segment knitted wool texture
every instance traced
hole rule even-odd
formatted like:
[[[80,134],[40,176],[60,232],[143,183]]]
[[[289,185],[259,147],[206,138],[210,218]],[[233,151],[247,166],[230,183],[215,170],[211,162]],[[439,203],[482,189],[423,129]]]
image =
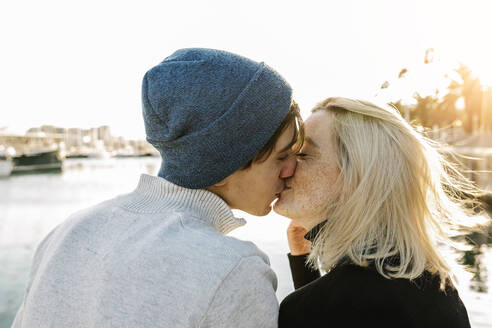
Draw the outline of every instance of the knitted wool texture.
[[[280,75],[267,65],[228,52],[211,49],[192,48],[178,50],[145,74],[142,87],[143,114],[147,139],[161,154],[162,162],[158,175],[163,178],[182,187],[198,189],[213,185],[227,177],[253,158],[272,136],[289,111],[292,98],[292,89]]]

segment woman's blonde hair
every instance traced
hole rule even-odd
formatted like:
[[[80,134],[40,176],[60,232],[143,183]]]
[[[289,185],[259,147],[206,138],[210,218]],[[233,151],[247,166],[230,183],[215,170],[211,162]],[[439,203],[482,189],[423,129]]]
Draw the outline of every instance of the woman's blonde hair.
[[[387,278],[417,278],[426,270],[440,276],[442,290],[451,277],[449,266],[436,247],[439,243],[452,244],[450,237],[454,226],[460,225],[467,216],[474,213],[475,204],[466,197],[475,195],[478,191],[440,152],[437,144],[421,135],[408,124],[394,108],[379,107],[368,102],[343,98],[328,98],[314,107],[313,112],[324,110],[333,113],[333,136],[335,143],[340,174],[336,201],[326,209],[327,219],[314,241],[309,261],[312,266],[319,262],[322,269],[328,271],[340,261],[348,260],[357,265],[366,266],[373,263],[380,274]]]

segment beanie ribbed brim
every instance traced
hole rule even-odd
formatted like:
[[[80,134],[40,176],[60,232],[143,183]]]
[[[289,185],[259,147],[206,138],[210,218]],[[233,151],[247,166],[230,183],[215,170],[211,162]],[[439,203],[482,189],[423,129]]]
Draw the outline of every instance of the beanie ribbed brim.
[[[208,187],[218,183],[248,162],[259,152],[272,136],[289,111],[292,99],[292,90],[285,80],[277,73],[265,64],[261,63],[258,69],[247,85],[228,111],[205,128],[192,134],[185,135],[171,142],[147,139],[152,144],[159,150],[162,156],[162,164],[158,175],[169,181],[186,188],[197,189]]]

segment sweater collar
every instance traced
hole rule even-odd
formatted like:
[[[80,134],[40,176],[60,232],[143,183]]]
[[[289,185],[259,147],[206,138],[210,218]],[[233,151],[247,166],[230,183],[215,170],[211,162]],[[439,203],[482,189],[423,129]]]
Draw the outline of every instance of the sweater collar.
[[[130,205],[132,210],[144,213],[153,213],[158,212],[167,208],[179,208],[185,210],[197,218],[205,221],[211,225],[220,233],[224,235],[237,228],[246,224],[244,219],[234,217],[230,208],[224,200],[215,194],[204,189],[189,189],[174,184],[160,177],[146,174],[142,174],[135,192],[138,200]]]

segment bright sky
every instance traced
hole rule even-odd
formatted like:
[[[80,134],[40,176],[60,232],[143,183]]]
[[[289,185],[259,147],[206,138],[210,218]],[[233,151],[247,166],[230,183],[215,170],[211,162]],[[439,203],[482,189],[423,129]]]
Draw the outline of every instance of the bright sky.
[[[444,84],[436,79],[461,61],[470,66],[484,82],[492,85],[492,47],[490,43],[492,36],[492,1],[375,0],[341,1],[184,1],[118,1],[88,0],[82,1],[19,0],[1,2],[0,7],[0,126],[23,133],[27,128],[44,124],[85,128],[107,124],[111,126],[114,134],[132,138],[144,138],[140,96],[141,80],[145,71],[181,47],[211,47],[230,51],[267,63],[281,73],[291,84],[305,117],[315,103],[329,96],[346,96],[371,99],[386,79],[394,86],[379,97],[409,97],[415,89],[424,93]],[[435,48],[436,64],[423,66],[425,48]],[[404,67],[410,70],[406,79],[395,82],[399,71]]]

